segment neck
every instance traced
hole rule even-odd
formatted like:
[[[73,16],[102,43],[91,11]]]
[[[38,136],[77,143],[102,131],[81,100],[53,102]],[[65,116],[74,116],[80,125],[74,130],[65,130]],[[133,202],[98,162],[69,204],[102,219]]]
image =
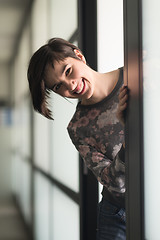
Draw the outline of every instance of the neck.
[[[83,101],[82,104],[87,105],[94,104],[101,101],[102,100],[106,97],[112,92],[116,85],[118,81],[119,77],[120,70],[118,69],[113,71],[105,73],[101,73],[95,72],[94,75],[94,92],[91,98]]]

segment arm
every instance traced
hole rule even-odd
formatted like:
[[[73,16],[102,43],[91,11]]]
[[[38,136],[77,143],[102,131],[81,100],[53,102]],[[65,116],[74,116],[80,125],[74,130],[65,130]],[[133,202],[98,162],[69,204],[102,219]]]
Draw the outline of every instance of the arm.
[[[111,160],[106,156],[102,153],[97,150],[93,145],[89,145],[89,144],[85,142],[85,139],[81,140],[78,141],[78,143],[73,141],[73,137],[72,140],[88,168],[93,172],[99,182],[105,186],[109,191],[113,193],[120,194],[125,192],[125,180],[124,175],[125,171],[124,150],[123,145],[120,150],[115,157],[114,160]]]
[[[86,134],[78,134],[77,131],[77,126],[75,123],[74,127],[70,125],[69,129],[68,127],[70,138],[71,138],[73,143],[79,152],[89,169],[93,170],[92,171],[95,175],[99,182],[100,182],[111,192],[116,194],[120,194],[125,192],[125,180],[124,175],[125,171],[124,148],[124,143],[121,147],[121,148],[117,154],[114,159],[110,159],[99,150],[99,148],[96,143],[94,138],[90,137],[89,141],[86,137],[85,139]],[[119,119],[122,124],[124,123],[124,118],[123,117],[124,111],[126,107],[126,102],[127,96],[124,100],[124,96],[126,96],[127,95],[123,92],[127,92],[126,91],[124,86],[120,91],[118,111],[117,115],[119,115],[118,119]]]

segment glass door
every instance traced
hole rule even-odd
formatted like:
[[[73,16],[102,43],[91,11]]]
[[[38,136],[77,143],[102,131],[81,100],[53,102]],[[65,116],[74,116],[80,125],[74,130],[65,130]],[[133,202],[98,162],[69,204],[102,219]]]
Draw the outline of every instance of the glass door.
[[[142,40],[143,54],[143,103],[144,109],[143,113],[144,135],[144,189],[145,231],[145,240],[156,240],[160,239],[159,232],[160,197],[160,193],[158,189],[158,186],[160,182],[160,176],[159,172],[160,166],[159,147],[160,124],[160,96],[159,92],[160,88],[160,44],[159,46],[160,38],[160,33],[159,29],[160,17],[159,11],[160,7],[160,2],[156,0],[142,0],[142,34],[143,42]]]

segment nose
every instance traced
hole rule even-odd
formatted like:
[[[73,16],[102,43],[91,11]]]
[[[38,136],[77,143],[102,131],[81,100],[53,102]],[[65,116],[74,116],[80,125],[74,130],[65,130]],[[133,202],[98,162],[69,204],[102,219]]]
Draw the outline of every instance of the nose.
[[[77,84],[75,79],[67,79],[66,82],[66,86],[69,91],[72,91],[76,88]]]

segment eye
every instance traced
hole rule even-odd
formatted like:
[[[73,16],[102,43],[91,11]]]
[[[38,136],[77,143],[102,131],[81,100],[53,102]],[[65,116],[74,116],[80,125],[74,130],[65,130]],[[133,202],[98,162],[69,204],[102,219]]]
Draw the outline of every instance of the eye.
[[[60,83],[56,85],[54,89],[56,90],[54,91],[58,91],[60,88],[62,84],[63,83]]]
[[[67,77],[70,72],[71,68],[69,67],[66,71],[65,73]]]

